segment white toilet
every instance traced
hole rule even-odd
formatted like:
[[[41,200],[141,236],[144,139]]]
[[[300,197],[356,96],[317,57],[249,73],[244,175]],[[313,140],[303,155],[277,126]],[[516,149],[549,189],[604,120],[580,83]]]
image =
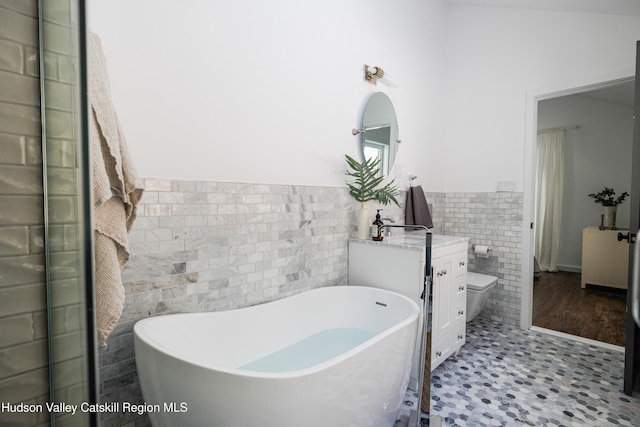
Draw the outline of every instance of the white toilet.
[[[488,275],[471,272],[467,272],[467,300],[466,321],[468,322],[475,318],[481,311],[492,289],[498,281],[497,277]]]

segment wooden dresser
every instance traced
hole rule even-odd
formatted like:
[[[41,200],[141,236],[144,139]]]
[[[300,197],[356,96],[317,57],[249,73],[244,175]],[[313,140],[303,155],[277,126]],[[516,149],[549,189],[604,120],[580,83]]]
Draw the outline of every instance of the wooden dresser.
[[[612,287],[626,289],[628,284],[628,269],[629,245],[626,240],[618,241],[617,236],[619,232],[626,234],[629,230],[601,230],[597,227],[588,227],[583,230],[582,245],[582,264],[581,287],[584,289],[586,284]]]

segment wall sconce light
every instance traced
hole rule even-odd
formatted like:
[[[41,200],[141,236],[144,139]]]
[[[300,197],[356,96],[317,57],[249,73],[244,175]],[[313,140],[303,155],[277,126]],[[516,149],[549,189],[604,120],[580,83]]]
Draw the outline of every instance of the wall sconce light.
[[[384,77],[384,72],[380,67],[374,66],[368,66],[366,63],[364,66],[364,79],[369,82],[373,84],[377,84],[377,80],[383,77]]]
[[[384,71],[381,67],[377,66],[368,66],[366,63],[364,66],[364,80],[376,85],[378,80],[390,87],[398,87],[399,85],[390,79],[386,76]]]

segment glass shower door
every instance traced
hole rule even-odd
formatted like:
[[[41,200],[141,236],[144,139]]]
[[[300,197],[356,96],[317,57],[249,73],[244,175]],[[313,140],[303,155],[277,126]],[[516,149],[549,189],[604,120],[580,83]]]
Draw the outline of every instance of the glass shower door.
[[[90,207],[86,86],[84,51],[85,30],[84,25],[84,2],[80,0],[39,0],[40,48],[40,66],[44,208],[44,234],[47,296],[50,391],[50,400],[55,403],[62,402],[71,406],[57,408],[50,416],[52,426],[84,426],[95,425],[95,414],[81,408],[96,401],[95,378],[95,341],[94,336],[92,276],[92,237]],[[75,414],[64,409],[75,407]]]

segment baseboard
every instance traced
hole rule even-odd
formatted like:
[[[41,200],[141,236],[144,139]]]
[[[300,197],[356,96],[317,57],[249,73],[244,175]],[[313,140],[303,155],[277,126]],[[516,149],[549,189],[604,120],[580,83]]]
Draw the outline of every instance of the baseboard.
[[[561,271],[577,273],[581,273],[581,266],[562,265],[558,265],[558,270]]]

